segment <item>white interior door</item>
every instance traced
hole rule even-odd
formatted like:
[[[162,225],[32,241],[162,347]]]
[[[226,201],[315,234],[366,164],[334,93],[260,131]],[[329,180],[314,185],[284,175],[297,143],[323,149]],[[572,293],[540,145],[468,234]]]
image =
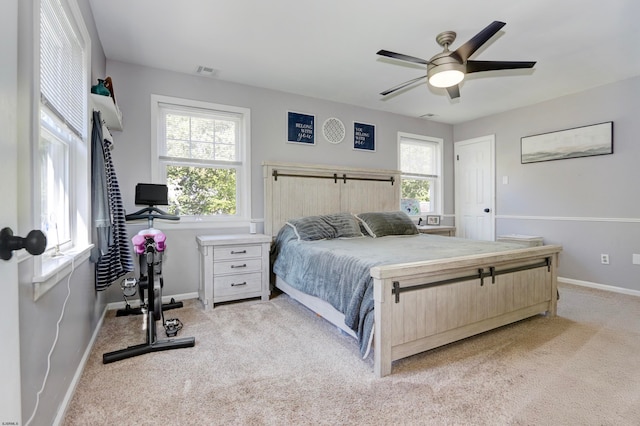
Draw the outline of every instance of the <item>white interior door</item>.
[[[0,210],[0,229],[9,227],[17,234],[17,51],[17,44],[18,0],[3,1],[3,25],[0,25],[0,57],[4,59],[0,70],[0,199],[2,203]],[[8,326],[3,331],[0,355],[0,423],[22,425],[21,408],[20,356],[18,268],[15,256],[9,261],[0,260],[0,272],[3,301],[3,320]]]
[[[478,240],[495,240],[495,139],[494,134],[454,143],[455,173],[455,208],[457,236]]]

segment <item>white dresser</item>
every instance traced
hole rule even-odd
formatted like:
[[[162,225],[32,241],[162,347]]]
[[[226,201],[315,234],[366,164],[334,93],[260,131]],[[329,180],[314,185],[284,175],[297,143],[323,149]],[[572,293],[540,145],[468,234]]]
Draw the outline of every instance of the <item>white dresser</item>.
[[[269,254],[271,237],[263,234],[231,234],[227,235],[209,235],[196,237],[200,255],[199,280],[199,298],[205,309],[211,309],[216,303],[249,298],[260,297],[264,300],[269,300],[270,293],[269,280]]]

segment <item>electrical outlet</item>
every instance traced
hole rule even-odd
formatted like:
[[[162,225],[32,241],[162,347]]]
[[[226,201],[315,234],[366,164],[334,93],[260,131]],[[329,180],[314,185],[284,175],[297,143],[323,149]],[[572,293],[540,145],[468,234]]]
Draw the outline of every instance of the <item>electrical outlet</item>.
[[[607,254],[601,254],[601,263],[604,264],[608,265],[609,263],[609,255]]]

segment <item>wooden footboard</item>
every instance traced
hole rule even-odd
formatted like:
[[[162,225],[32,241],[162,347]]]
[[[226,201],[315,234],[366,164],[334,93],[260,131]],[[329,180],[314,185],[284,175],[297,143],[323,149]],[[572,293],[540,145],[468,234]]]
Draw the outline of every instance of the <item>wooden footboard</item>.
[[[374,282],[375,316],[375,375],[381,377],[390,374],[393,361],[493,329],[526,318],[542,313],[555,316],[557,304],[557,262],[561,246],[543,246],[515,250],[496,254],[468,256],[450,259],[374,267],[371,271]]]

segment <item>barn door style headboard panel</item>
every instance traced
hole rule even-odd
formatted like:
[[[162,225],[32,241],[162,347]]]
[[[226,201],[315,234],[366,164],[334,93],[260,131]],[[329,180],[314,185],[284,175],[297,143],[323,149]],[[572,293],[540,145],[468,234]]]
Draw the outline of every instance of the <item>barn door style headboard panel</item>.
[[[400,172],[396,170],[368,169],[348,167],[294,163],[264,162],[263,169],[265,204],[265,234],[276,235],[280,228],[290,219],[305,216],[343,212],[358,213],[374,211],[397,211],[400,207]]]

